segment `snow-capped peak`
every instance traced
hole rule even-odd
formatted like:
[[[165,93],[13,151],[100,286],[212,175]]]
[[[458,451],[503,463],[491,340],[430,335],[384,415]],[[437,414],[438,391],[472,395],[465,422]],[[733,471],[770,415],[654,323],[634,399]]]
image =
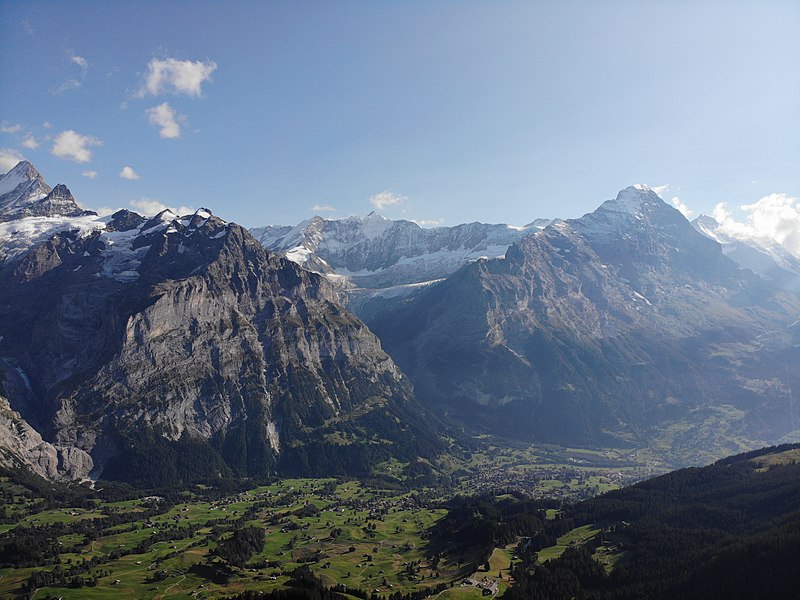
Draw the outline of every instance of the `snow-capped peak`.
[[[48,194],[51,190],[40,174],[30,162],[22,161],[6,173],[0,176],[0,210],[4,211],[22,204],[39,200]]]
[[[653,190],[643,184],[635,184],[624,189],[619,192],[614,200],[606,202],[603,206],[626,212],[634,215],[639,214],[644,204],[656,202],[663,202]]]
[[[366,238],[372,240],[382,235],[388,229],[392,226],[392,221],[386,218],[374,211],[371,211],[363,220],[363,233]]]
[[[692,225],[700,232],[712,239],[720,243],[726,242],[719,234],[719,224],[713,217],[702,214],[692,221]]]
[[[12,191],[18,186],[23,183],[41,178],[39,172],[34,168],[32,164],[27,161],[21,161],[8,172],[0,176],[0,196]]]

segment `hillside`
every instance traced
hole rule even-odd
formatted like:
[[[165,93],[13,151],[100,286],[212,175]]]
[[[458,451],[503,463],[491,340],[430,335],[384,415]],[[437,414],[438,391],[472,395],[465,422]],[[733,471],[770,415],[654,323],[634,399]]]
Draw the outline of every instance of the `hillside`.
[[[706,467],[678,471],[571,506],[557,519],[546,523],[544,536],[520,544],[522,562],[515,572],[516,584],[505,597],[509,599],[612,598],[718,598],[732,599],[787,598],[796,595],[796,566],[800,556],[800,445],[789,445],[737,455]],[[555,539],[582,528],[590,533],[590,538],[559,549],[555,555],[549,546]]]

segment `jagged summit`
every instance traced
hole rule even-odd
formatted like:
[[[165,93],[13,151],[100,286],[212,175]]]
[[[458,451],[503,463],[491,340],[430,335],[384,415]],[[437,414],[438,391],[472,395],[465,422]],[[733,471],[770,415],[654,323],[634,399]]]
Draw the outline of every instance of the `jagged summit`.
[[[0,220],[17,217],[13,214],[22,209],[27,205],[42,199],[51,192],[51,188],[32,164],[26,161],[22,161],[5,174],[0,176]]]
[[[690,237],[695,234],[690,224],[679,211],[659,197],[655,191],[642,184],[637,184],[625,188],[619,192],[615,198],[604,202],[595,210],[576,219],[570,219],[563,222],[562,226],[567,226],[590,239],[616,244],[633,236],[648,233],[659,238]]]
[[[0,181],[8,181],[17,180],[18,182],[36,179],[42,177],[38,171],[30,162],[24,160],[19,162],[10,170],[6,173],[0,176]],[[10,190],[0,187],[0,196]]]
[[[7,173],[0,177],[0,222],[33,217],[76,217],[97,215],[92,211],[85,211],[78,206],[69,189],[61,183],[54,188],[50,187],[35,167],[27,161],[21,161]]]

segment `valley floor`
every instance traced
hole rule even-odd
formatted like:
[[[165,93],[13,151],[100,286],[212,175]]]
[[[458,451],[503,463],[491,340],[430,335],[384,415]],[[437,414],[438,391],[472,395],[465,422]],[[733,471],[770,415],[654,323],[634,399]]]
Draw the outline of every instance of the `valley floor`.
[[[297,585],[293,573],[305,564],[325,586],[342,586],[351,594],[386,595],[420,592],[441,598],[476,598],[501,594],[512,584],[511,571],[517,543],[495,548],[486,561],[485,549],[452,546],[430,537],[435,526],[447,513],[446,501],[449,496],[486,494],[501,500],[509,493],[552,501],[546,518],[557,517],[561,503],[591,497],[667,471],[666,466],[651,459],[647,450],[562,448],[553,446],[523,447],[482,439],[481,450],[443,464],[455,488],[417,486],[417,491],[403,492],[405,465],[390,462],[380,465],[373,483],[327,479],[285,479],[229,495],[206,494],[202,486],[163,497],[151,495],[118,501],[95,499],[56,507],[7,478],[0,484],[0,541],[13,556],[0,556],[0,564],[12,562],[14,566],[0,569],[0,597],[69,598],[222,598],[248,590],[271,591]],[[565,549],[594,537],[600,530],[584,527],[567,532],[539,554],[541,561],[559,557]],[[250,553],[231,541],[239,532],[252,528],[263,531],[263,539]],[[602,546],[594,557],[609,566],[617,559]]]

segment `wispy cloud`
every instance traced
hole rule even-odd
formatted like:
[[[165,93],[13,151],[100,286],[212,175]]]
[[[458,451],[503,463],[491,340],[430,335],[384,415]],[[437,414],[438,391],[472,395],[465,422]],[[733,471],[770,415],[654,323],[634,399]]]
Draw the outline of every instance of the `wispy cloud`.
[[[55,137],[54,143],[51,153],[58,158],[69,160],[80,163],[90,162],[92,155],[91,146],[101,146],[103,141],[93,136],[80,134],[72,130],[67,130],[62,132]]]
[[[712,215],[720,224],[723,230],[734,238],[751,238],[775,241],[800,258],[800,201],[796,198],[784,193],[773,193],[760,199],[752,204],[742,205],[737,208],[744,216],[740,219],[736,218],[726,202],[716,204]]]
[[[316,213],[323,212],[335,212],[337,209],[331,205],[327,204],[316,204],[311,207],[311,211]]]
[[[131,200],[130,205],[138,211],[147,216],[151,216],[168,209],[177,215],[184,215],[194,213],[194,209],[186,206],[171,207],[157,200],[146,198],[142,198],[137,200]]]
[[[162,103],[145,111],[150,123],[160,128],[159,134],[161,138],[170,139],[179,138],[181,135],[181,128],[178,119],[185,119],[185,117],[179,117],[175,109],[170,106],[168,102]]]
[[[441,225],[445,220],[441,218],[439,219],[419,219],[421,220],[412,219],[412,223],[413,222],[421,227],[435,227]]]
[[[678,196],[674,196],[671,200],[672,205],[679,211],[688,219],[694,216],[695,212],[688,207]]]
[[[131,180],[136,180],[140,178],[140,175],[131,167],[126,165],[122,169],[118,174],[120,178]]]
[[[72,63],[77,65],[84,71],[88,69],[89,63],[85,58],[75,54],[70,54],[69,58]]]
[[[70,78],[63,83],[59,86],[51,90],[52,93],[59,96],[64,94],[69,91],[75,89],[80,88],[82,84],[78,79]]]
[[[20,132],[22,129],[22,125],[18,124],[12,124],[6,121],[2,121],[0,124],[0,133],[14,134]]]
[[[66,56],[69,63],[80,68],[80,73],[79,78],[75,76],[70,77],[60,85],[50,90],[52,94],[60,96],[70,91],[81,87],[85,78],[89,65],[88,61],[83,57],[78,55],[71,51],[67,51]]]
[[[96,178],[98,176],[98,172],[94,170],[87,170],[82,172],[82,176],[92,179]]]
[[[408,199],[404,196],[388,191],[384,191],[372,196],[369,201],[376,210],[382,210],[389,206],[401,204]]]
[[[0,173],[5,173],[12,169],[19,162],[26,159],[17,151],[9,148],[0,148]]]
[[[32,134],[28,133],[21,143],[25,147],[32,150],[38,149],[40,146],[40,142],[34,138]]]
[[[212,73],[217,69],[217,64],[212,61],[204,62],[167,58],[165,59],[152,59],[148,64],[144,81],[137,93],[137,97],[144,97],[149,95],[156,96],[167,93],[174,94],[183,94],[197,97],[202,95],[202,83],[210,81]]]

